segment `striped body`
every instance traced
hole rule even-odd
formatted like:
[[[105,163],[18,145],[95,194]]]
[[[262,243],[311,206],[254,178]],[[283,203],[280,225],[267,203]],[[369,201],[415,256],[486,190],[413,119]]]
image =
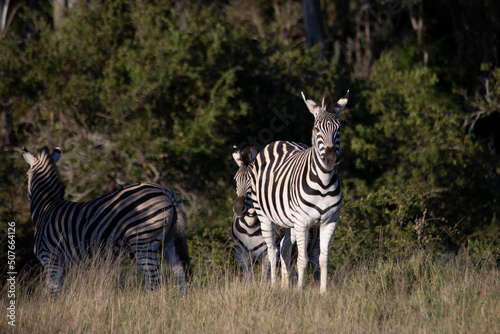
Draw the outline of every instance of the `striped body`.
[[[89,259],[104,257],[116,258],[122,251],[133,252],[149,290],[160,285],[161,277],[158,268],[158,251],[163,250],[163,258],[167,260],[179,283],[182,293],[187,291],[187,273],[189,269],[189,259],[185,237],[185,224],[180,200],[176,194],[168,188],[160,185],[148,183],[137,183],[85,203],[73,202],[64,200],[64,186],[58,173],[56,164],[61,152],[57,149],[50,155],[48,149],[44,147],[38,151],[38,159],[24,148],[24,157],[31,166],[29,173],[29,197],[32,219],[35,226],[35,243],[34,252],[43,265],[51,293],[57,294],[63,283],[65,268]]]
[[[231,229],[231,233],[235,254],[245,278],[251,278],[253,274],[253,270],[252,269],[255,264],[262,264],[262,277],[266,276],[269,269],[267,255],[267,246],[262,235],[260,225],[256,216],[255,210],[250,210],[246,215],[239,219],[235,214],[233,217]]]
[[[235,176],[237,197],[237,201],[233,207],[235,213],[232,220],[231,233],[234,248],[236,256],[245,277],[250,279],[253,275],[253,266],[258,263],[262,264],[262,277],[266,276],[269,268],[267,257],[267,246],[262,236],[260,225],[251,200],[251,186],[250,169],[248,166],[255,158],[258,153],[257,149],[252,146],[246,146],[241,153],[235,146],[233,149],[233,157],[239,168]]]
[[[342,200],[342,191],[337,172],[338,156],[340,148],[340,121],[338,117],[347,102],[347,96],[339,100],[335,105],[331,103],[329,95],[325,95],[321,107],[310,100],[304,100],[315,119],[311,148],[299,143],[280,141],[269,144],[261,151],[252,165],[253,182],[252,187],[255,191],[252,196],[264,238],[268,247],[268,255],[271,266],[271,281],[276,282],[276,262],[277,250],[275,246],[276,233],[273,224],[290,229],[291,245],[296,241],[298,250],[297,266],[298,270],[298,288],[303,286],[304,273],[308,259],[307,251],[308,231],[311,227],[320,227],[320,250],[319,263],[321,272],[320,283],[320,292],[326,292],[327,270],[329,246],[337,226]],[[282,268],[282,285],[287,285],[290,267]]]
[[[235,212],[232,222],[231,232],[235,253],[245,277],[249,278],[252,277],[252,267],[259,262],[262,266],[262,277],[268,277],[270,268],[267,253],[267,246],[263,236],[259,221],[256,214],[251,197],[252,195],[252,169],[250,165],[258,154],[257,150],[252,146],[246,147],[240,152],[235,145],[233,149],[233,156],[239,168],[235,176],[236,184],[237,199],[233,208]],[[308,249],[308,254],[312,264],[315,279],[319,281],[319,228],[314,228],[310,230]],[[276,243],[276,248],[284,239],[285,233],[284,229],[280,229],[277,234]],[[289,257],[282,260],[288,263],[294,263],[296,259],[296,254],[286,253]]]

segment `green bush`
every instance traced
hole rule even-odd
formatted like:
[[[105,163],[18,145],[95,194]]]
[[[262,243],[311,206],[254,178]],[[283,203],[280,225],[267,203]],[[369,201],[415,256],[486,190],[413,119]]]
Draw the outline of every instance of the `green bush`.
[[[405,251],[417,244],[436,250],[440,249],[457,250],[457,246],[463,243],[472,230],[478,230],[479,224],[488,230],[491,218],[499,204],[498,177],[481,147],[473,141],[473,136],[462,127],[465,118],[462,109],[452,104],[449,98],[437,89],[436,84],[438,80],[431,70],[422,66],[408,67],[398,63],[399,54],[395,52],[383,55],[373,66],[373,83],[363,93],[362,104],[348,114],[353,125],[345,129],[342,136],[343,171],[346,196],[344,211],[349,229],[358,234],[356,239],[363,240],[368,252],[372,251],[382,254]],[[498,228],[482,233],[486,243],[498,236]],[[475,210],[480,207],[484,211],[480,213]]]

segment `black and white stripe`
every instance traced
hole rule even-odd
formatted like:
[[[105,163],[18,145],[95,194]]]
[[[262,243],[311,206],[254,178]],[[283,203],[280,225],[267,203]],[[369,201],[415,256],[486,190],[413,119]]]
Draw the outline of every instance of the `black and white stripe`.
[[[310,227],[318,226],[320,230],[320,250],[319,263],[321,272],[320,283],[320,292],[326,292],[327,282],[327,273],[329,246],[337,226],[341,206],[342,196],[341,184],[337,172],[338,157],[340,148],[340,112],[344,109],[348,99],[348,93],[335,104],[333,104],[328,93],[323,96],[323,104],[319,106],[311,100],[307,100],[302,92],[304,101],[315,118],[312,134],[312,147],[308,148],[304,144],[282,141],[271,143],[260,152],[252,165],[253,185],[255,192],[253,196],[254,206],[261,224],[262,234],[268,247],[268,255],[271,266],[271,280],[273,284],[276,280],[276,262],[277,250],[275,245],[276,233],[273,224],[291,229],[290,239],[296,239],[298,250],[298,287],[303,287],[304,273],[307,264],[307,232]],[[282,284],[286,284],[290,268],[282,268]]]
[[[162,257],[167,260],[180,286],[181,292],[186,293],[189,268],[189,258],[185,236],[185,223],[180,199],[171,189],[160,185],[148,183],[137,183],[85,203],[67,201],[63,199],[65,187],[59,175],[56,164],[62,153],[58,147],[50,154],[47,146],[38,150],[38,158],[23,147],[23,156],[31,167],[28,173],[28,198],[30,203],[32,220],[35,226],[34,252],[43,265],[51,293],[56,294],[61,290],[66,268],[87,259],[110,256],[115,259],[122,250],[130,251],[134,254],[148,289],[156,288],[162,280],[158,267],[158,251],[162,249]]]
[[[264,278],[268,276],[270,272],[269,262],[267,256],[267,246],[262,234],[259,220],[253,207],[252,196],[252,168],[251,164],[255,159],[258,153],[257,149],[253,146],[247,146],[241,152],[235,145],[233,148],[233,157],[239,168],[235,175],[237,198],[233,206],[234,213],[232,223],[231,231],[234,249],[241,268],[246,278],[252,278],[253,266],[260,263],[262,266],[262,277]],[[315,280],[319,280],[319,228],[312,228],[310,231],[308,247],[308,253],[311,263]],[[285,230],[280,228],[275,241],[277,247],[284,240]],[[282,261],[295,263],[297,257],[294,251],[293,255],[288,252],[288,257]],[[293,269],[291,274],[296,276],[296,272]]]
[[[250,169],[248,166],[255,158],[258,152],[254,146],[246,146],[241,153],[235,146],[233,149],[233,157],[239,168],[234,178],[236,182],[237,199],[233,207],[234,212],[231,229],[231,235],[236,256],[242,270],[245,278],[251,278],[253,275],[253,266],[258,263],[262,264],[262,277],[266,276],[269,269],[267,255],[267,246],[262,235],[260,225],[251,201],[251,186]]]

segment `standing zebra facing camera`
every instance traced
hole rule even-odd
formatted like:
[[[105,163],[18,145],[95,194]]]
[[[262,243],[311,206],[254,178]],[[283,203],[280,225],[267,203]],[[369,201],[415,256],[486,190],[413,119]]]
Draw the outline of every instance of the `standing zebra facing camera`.
[[[28,173],[28,199],[30,204],[32,221],[35,226],[34,253],[42,264],[51,294],[56,295],[60,292],[64,279],[66,268],[92,258],[107,257],[116,258],[122,250],[131,251],[135,257],[148,289],[153,289],[161,284],[161,276],[158,266],[158,250],[163,250],[163,258],[167,260],[179,284],[181,293],[187,293],[187,280],[190,272],[189,259],[185,234],[185,223],[180,199],[171,189],[160,185],[148,183],[137,183],[87,202],[72,202],[63,199],[65,188],[56,165],[61,156],[61,151],[58,147],[51,152],[46,146],[38,150],[38,158],[23,147],[23,156],[30,166]]]
[[[252,168],[254,179],[252,183],[254,205],[268,249],[268,255],[271,266],[271,281],[273,285],[276,281],[276,266],[277,256],[275,224],[292,230],[292,234],[284,237],[296,238],[298,253],[297,267],[298,271],[298,287],[303,288],[304,274],[308,262],[307,247],[307,232],[312,227],[320,227],[320,251],[319,262],[321,274],[320,281],[320,292],[325,294],[327,287],[327,271],[329,255],[329,247],[338,223],[342,199],[342,190],[337,170],[340,147],[340,114],[347,104],[349,91],[347,94],[336,103],[332,103],[329,92],[324,94],[321,107],[311,100],[307,100],[302,92],[303,99],[314,118],[314,125],[312,133],[312,148],[300,143],[281,141],[274,142],[268,145],[257,155]],[[282,268],[282,285],[286,285],[289,268]]]
[[[233,148],[233,157],[239,168],[235,175],[237,198],[233,206],[234,213],[231,228],[231,232],[235,253],[245,278],[250,279],[252,275],[254,265],[260,263],[262,267],[262,278],[267,278],[270,273],[269,261],[267,255],[267,245],[262,235],[262,231],[252,201],[252,184],[253,180],[252,165],[259,151],[253,146],[247,146],[240,151],[235,145]],[[313,270],[313,276],[315,281],[319,281],[319,230],[318,228],[312,228],[309,233],[308,254]],[[284,240],[292,240],[283,238],[286,233],[284,229],[280,229],[277,234],[276,242],[276,246],[281,245],[279,248],[285,248],[288,246],[281,243]],[[295,263],[297,258],[295,251],[292,255],[289,251],[284,261]],[[291,278],[296,280],[296,273],[292,268]]]

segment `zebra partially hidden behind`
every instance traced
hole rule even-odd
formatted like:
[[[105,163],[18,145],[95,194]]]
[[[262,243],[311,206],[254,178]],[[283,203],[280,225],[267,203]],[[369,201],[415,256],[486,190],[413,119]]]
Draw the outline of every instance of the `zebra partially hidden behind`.
[[[258,151],[254,146],[247,146],[240,151],[235,145],[233,148],[233,157],[239,168],[235,175],[237,198],[233,206],[234,212],[231,229],[231,233],[236,256],[242,270],[244,277],[248,279],[252,278],[254,265],[261,264],[262,270],[262,278],[268,278],[270,271],[269,261],[267,255],[267,246],[262,234],[260,223],[257,217],[252,201],[252,168],[251,164],[256,158]],[[319,231],[318,227],[310,230],[308,249],[308,253],[312,268],[315,281],[319,281]],[[276,246],[280,245],[284,235],[284,229],[280,229],[277,234],[276,242]],[[283,261],[296,261],[296,252],[295,256],[289,257]],[[296,279],[296,272],[293,271],[291,277]],[[287,247],[283,245],[280,247]]]
[[[266,146],[257,156],[252,165],[252,187],[255,192],[252,196],[254,205],[268,249],[268,255],[271,267],[271,283],[276,283],[277,248],[275,243],[276,233],[273,224],[290,229],[292,233],[284,236],[296,239],[298,250],[297,268],[298,272],[298,287],[303,288],[304,274],[308,261],[307,248],[307,231],[312,227],[320,227],[320,251],[319,262],[321,275],[320,280],[320,292],[325,294],[327,287],[327,271],[329,255],[329,247],[338,223],[342,197],[341,184],[337,173],[338,159],[340,147],[340,114],[347,104],[349,92],[336,103],[332,103],[329,92],[324,94],[321,107],[313,101],[306,99],[302,92],[302,97],[308,108],[315,118],[312,133],[312,148],[300,143],[281,141],[274,142]],[[290,268],[282,268],[282,284],[287,284]]]
[[[32,221],[35,227],[34,244],[34,253],[42,264],[51,294],[56,296],[62,288],[66,268],[89,259],[109,256],[114,260],[122,250],[132,252],[135,257],[148,289],[155,289],[162,281],[158,266],[158,251],[163,250],[162,258],[166,259],[170,266],[183,294],[187,293],[187,280],[190,272],[189,257],[185,235],[185,223],[180,199],[171,189],[160,185],[148,183],[137,183],[88,202],[73,202],[64,200],[65,187],[60,177],[56,163],[61,158],[61,151],[58,147],[50,153],[46,146],[38,150],[38,158],[23,147],[23,157],[31,167],[28,172],[28,199],[30,203]]]

